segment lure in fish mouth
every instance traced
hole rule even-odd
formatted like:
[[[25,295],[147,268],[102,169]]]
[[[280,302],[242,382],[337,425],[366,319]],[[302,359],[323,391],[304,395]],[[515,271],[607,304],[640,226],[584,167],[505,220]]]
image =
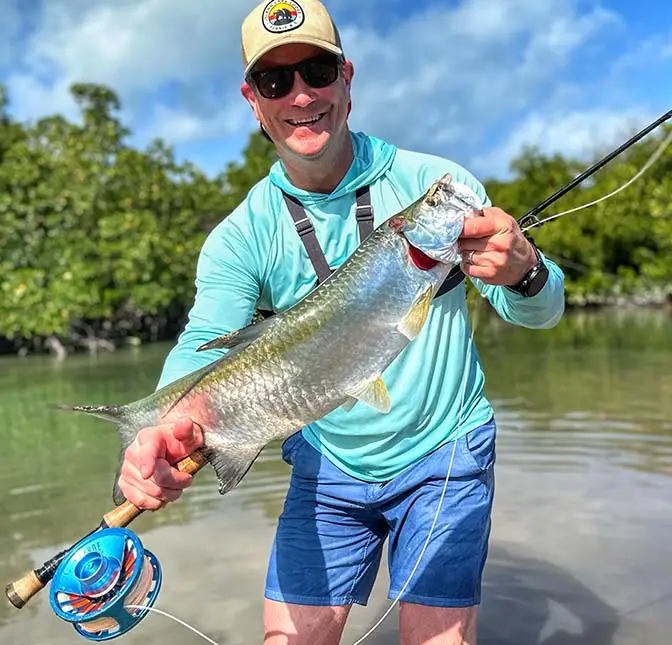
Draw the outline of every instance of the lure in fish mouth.
[[[483,204],[474,191],[465,184],[455,181],[449,173],[433,184],[423,196],[401,213],[393,218],[391,225],[396,231],[404,235],[409,244],[436,261],[447,264],[456,264],[460,262],[457,241],[462,231],[465,218],[483,215]]]

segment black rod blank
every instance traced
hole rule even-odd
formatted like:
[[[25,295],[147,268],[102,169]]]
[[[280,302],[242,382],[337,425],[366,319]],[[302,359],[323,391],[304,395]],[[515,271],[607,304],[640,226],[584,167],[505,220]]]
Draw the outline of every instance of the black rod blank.
[[[536,216],[571,190],[587,178],[596,172],[612,160],[660,125],[672,117],[672,109],[666,113],[640,131],[619,147],[594,164],[552,195],[539,204],[518,220],[519,226],[525,226],[528,222],[534,224],[539,224]]]

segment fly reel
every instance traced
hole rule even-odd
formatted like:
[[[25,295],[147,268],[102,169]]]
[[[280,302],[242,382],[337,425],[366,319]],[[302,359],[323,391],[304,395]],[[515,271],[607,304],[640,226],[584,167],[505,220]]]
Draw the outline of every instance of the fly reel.
[[[58,617],[73,624],[76,631],[88,640],[105,641],[121,636],[137,625],[148,612],[147,608],[153,605],[160,589],[162,577],[158,560],[151,552],[144,550],[138,537],[129,530],[121,528],[108,528],[96,532],[84,538],[74,546],[59,565],[51,583],[50,597],[51,607]]]

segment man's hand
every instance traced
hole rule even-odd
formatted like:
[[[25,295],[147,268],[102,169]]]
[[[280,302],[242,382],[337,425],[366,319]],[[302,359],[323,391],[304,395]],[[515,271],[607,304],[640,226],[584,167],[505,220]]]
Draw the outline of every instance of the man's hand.
[[[480,279],[487,284],[496,285],[516,285],[536,263],[537,258],[533,245],[525,238],[516,220],[498,207],[484,207],[483,216],[466,219],[458,244],[462,258],[461,269],[466,275]]]
[[[126,450],[120,473],[119,486],[126,499],[139,508],[146,510],[157,510],[166,504],[179,498],[183,490],[191,484],[192,476],[177,469],[172,465],[188,455],[203,444],[203,433],[199,425],[188,418],[171,423],[142,429],[135,440]]]

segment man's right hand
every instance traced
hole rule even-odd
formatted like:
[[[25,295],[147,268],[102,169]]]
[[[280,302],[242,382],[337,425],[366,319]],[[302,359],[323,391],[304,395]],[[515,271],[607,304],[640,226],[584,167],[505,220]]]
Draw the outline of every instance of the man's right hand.
[[[203,445],[203,433],[201,427],[190,419],[186,418],[172,423],[141,429],[134,442],[127,448],[120,472],[119,487],[128,501],[144,510],[157,510],[166,504],[179,498],[183,490],[191,484],[192,476],[181,472],[172,465]]]

